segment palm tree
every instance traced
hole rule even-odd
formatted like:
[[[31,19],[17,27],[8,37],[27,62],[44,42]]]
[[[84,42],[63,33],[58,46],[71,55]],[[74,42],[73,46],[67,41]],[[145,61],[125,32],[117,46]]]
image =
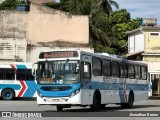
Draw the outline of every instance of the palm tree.
[[[108,13],[109,15],[112,10],[112,9],[111,5],[115,5],[116,8],[118,8],[118,4],[112,0],[61,0],[59,4],[58,2],[59,5],[56,5],[56,8],[69,12],[70,14],[77,15],[88,15],[89,17],[89,27],[90,41],[90,45],[95,48],[95,51],[103,50],[101,48],[105,47],[106,49],[107,47],[109,48],[111,44],[111,38],[110,38],[112,33],[111,26],[109,22]],[[108,50],[111,51],[113,50]]]
[[[96,1],[100,2],[102,10],[106,13],[109,14],[112,12],[112,6],[113,6],[117,9],[119,9],[119,6],[115,1],[111,0],[98,0]]]

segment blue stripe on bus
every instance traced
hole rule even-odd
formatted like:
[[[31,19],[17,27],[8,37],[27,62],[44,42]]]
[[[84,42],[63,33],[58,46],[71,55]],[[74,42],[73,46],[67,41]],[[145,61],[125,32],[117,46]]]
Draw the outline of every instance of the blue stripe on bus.
[[[25,81],[25,82],[27,86],[28,87],[23,96],[24,97],[33,97],[33,96],[35,93],[37,89],[37,86],[35,81],[33,80],[29,80],[31,81]]]
[[[16,65],[17,69],[26,69],[28,68],[24,65]]]
[[[38,91],[45,97],[59,97],[70,96],[72,92],[76,91],[75,90],[80,88],[81,84],[82,83],[78,83],[78,85],[76,84],[70,84],[66,85],[68,84],[63,85],[65,84],[59,85],[38,85]],[[104,90],[118,90],[119,92],[119,94],[121,102],[125,102],[123,87],[125,85],[122,83],[114,83],[98,82],[93,81],[91,82],[86,84],[80,89],[91,90],[97,90],[95,89]],[[148,84],[126,84],[126,90],[141,91],[147,91],[148,89]],[[72,89],[64,91],[44,91],[40,89],[43,86],[71,86],[72,88]]]
[[[123,88],[124,84],[122,83],[113,83],[99,82],[97,82],[93,81],[83,86],[82,89],[92,89],[95,90],[93,89],[106,90],[123,90]],[[132,84],[128,83],[127,85],[126,83],[126,90],[143,91],[146,91],[148,88],[148,84]]]
[[[0,84],[0,89],[2,90],[6,88],[10,88],[14,90],[20,90],[21,86],[18,84]]]

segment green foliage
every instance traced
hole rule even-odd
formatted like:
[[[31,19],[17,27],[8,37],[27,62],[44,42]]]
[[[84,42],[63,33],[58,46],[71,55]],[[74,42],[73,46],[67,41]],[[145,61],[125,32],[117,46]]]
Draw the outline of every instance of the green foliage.
[[[116,48],[117,48],[117,50],[116,54],[126,54],[127,52],[127,47],[128,37],[126,33],[128,31],[130,31],[136,29],[140,26],[139,23],[139,18],[131,20],[130,15],[125,9],[121,9],[123,10],[116,11],[111,13],[110,17],[109,15],[110,22],[112,25],[112,30],[116,39],[113,40],[112,43],[111,47]]]
[[[3,1],[0,5],[0,10],[15,10],[17,5],[20,4],[28,4],[24,2],[26,1],[12,0],[7,0]]]
[[[110,21],[114,24],[125,23],[129,22],[131,18],[130,19],[130,14],[124,9],[117,11],[111,13],[110,17]]]
[[[0,10],[4,10],[9,9],[7,10],[12,10],[16,8],[17,2],[16,0],[7,0],[3,2],[0,4]]]

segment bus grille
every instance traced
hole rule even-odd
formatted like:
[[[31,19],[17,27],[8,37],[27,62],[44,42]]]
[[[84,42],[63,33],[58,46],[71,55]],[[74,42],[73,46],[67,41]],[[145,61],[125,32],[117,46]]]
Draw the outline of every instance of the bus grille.
[[[39,88],[44,91],[64,91],[69,90],[73,87],[69,86],[47,86]]]

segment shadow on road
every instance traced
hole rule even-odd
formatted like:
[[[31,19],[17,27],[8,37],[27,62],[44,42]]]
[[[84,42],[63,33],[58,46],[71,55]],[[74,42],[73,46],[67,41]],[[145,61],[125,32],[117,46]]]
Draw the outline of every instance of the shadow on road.
[[[133,109],[145,108],[156,107],[160,107],[160,105],[136,105],[132,108],[121,108],[121,106],[111,107],[106,106],[105,109],[97,111],[95,112],[110,112],[119,111],[124,110],[122,111],[133,110],[131,109],[135,110]],[[73,108],[63,108],[65,109],[61,112],[94,112],[90,110],[92,109],[88,108],[82,108],[80,107],[75,109]],[[47,112],[59,112],[55,110],[47,110],[49,111],[44,111]]]
[[[31,97],[21,98],[15,98],[12,100],[3,100],[0,96],[0,101],[36,101],[36,98]]]

